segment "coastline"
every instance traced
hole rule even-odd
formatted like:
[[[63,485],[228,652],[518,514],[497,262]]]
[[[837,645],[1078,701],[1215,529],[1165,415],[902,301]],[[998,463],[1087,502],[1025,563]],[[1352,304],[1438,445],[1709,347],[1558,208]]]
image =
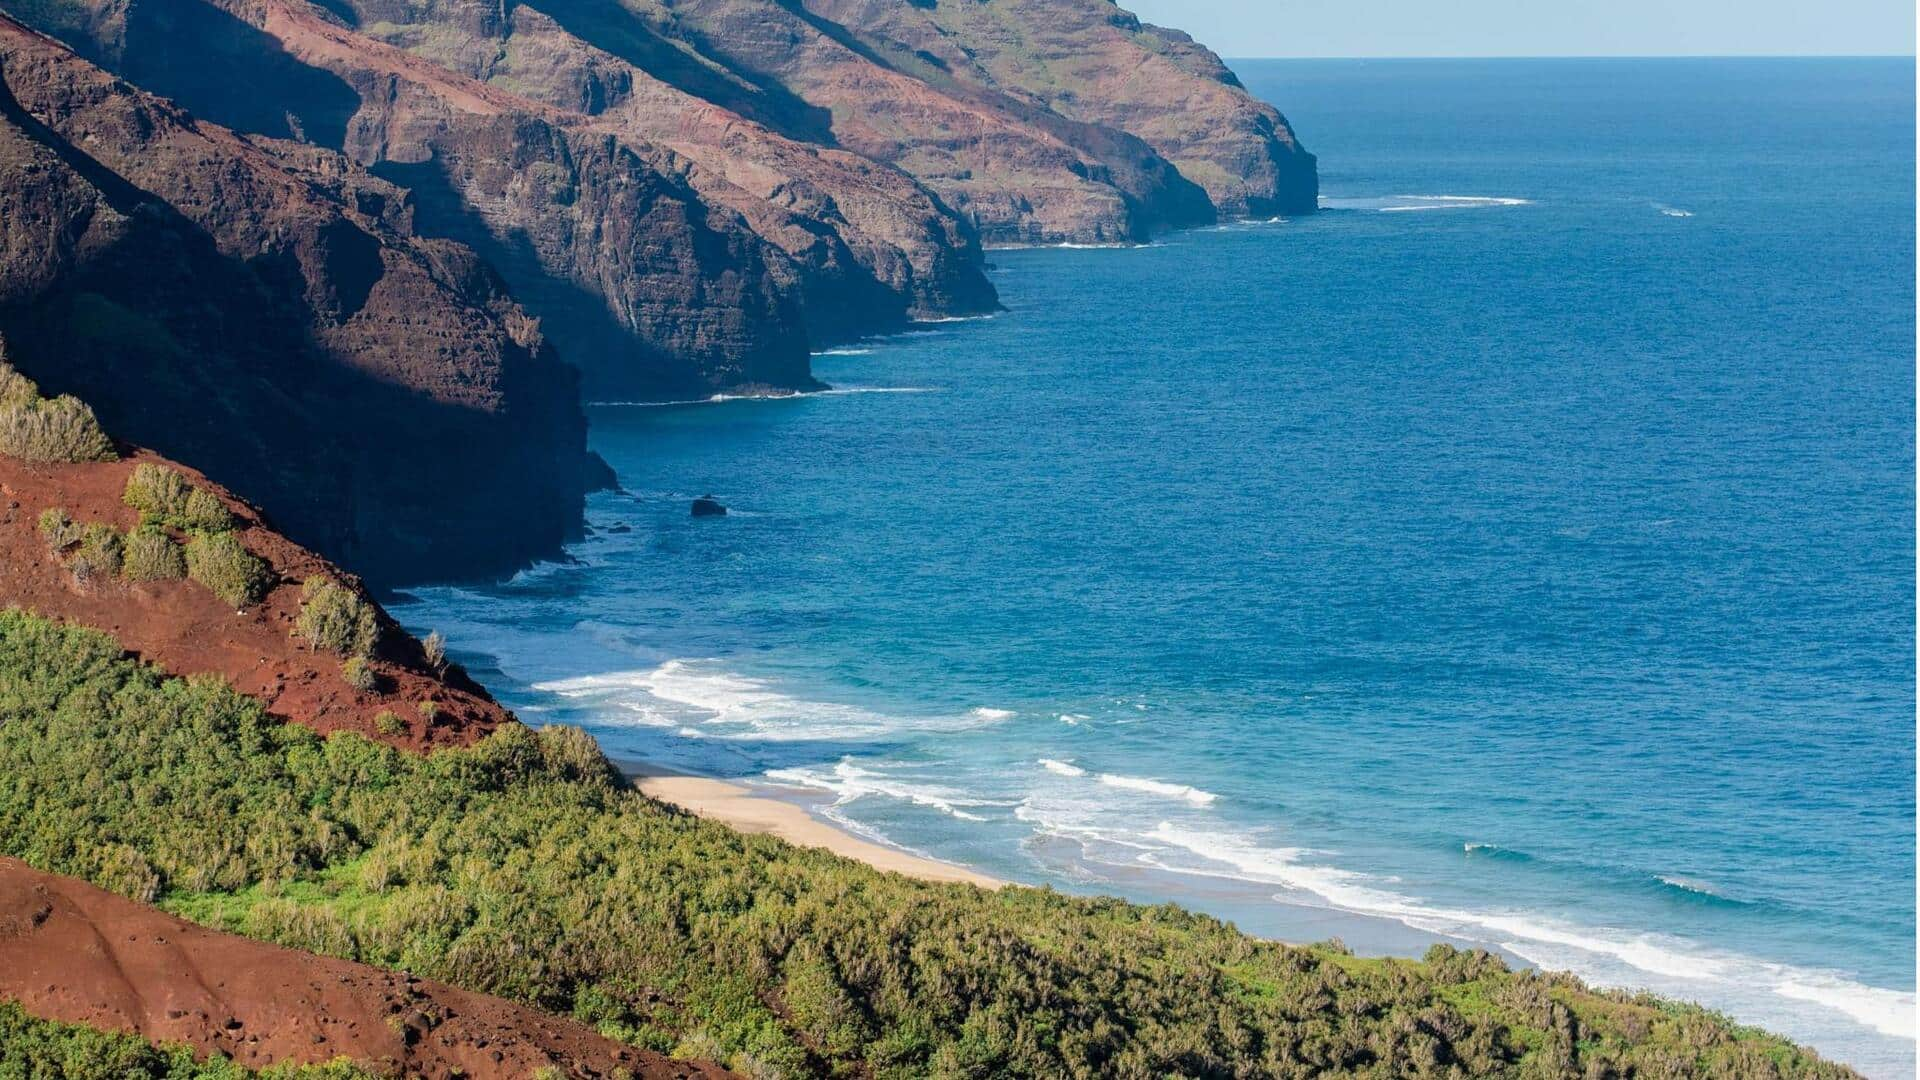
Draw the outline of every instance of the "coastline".
[[[820,848],[878,869],[937,883],[964,883],[991,890],[1010,884],[963,867],[867,840],[816,818],[802,806],[735,783],[673,771],[644,761],[616,757],[613,762],[637,789],[649,797],[744,833],[772,835],[799,846]]]

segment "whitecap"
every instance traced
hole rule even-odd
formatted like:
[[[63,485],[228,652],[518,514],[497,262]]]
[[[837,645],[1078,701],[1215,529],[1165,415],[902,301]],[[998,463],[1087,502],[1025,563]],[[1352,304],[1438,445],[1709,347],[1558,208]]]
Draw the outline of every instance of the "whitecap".
[[[1321,197],[1320,206],[1325,209],[1395,212],[1479,209],[1532,205],[1532,199],[1500,196],[1456,195],[1428,195],[1408,194],[1402,195],[1363,197]]]
[[[1213,793],[1188,785],[1122,775],[1101,773],[1095,778],[1103,785],[1169,798],[1184,800],[1195,805],[1205,806],[1214,803],[1219,797]]]
[[[1085,770],[1068,762],[1051,759],[1040,759],[1038,763],[1048,771],[1062,776],[1079,777],[1087,775]]]
[[[1002,804],[969,796],[943,785],[910,782],[856,763],[851,759],[843,759],[830,770],[811,768],[790,768],[770,770],[763,775],[771,782],[828,791],[835,795],[834,806],[842,806],[860,799],[872,797],[888,798],[934,809],[959,820],[983,823],[987,818],[966,808],[983,808]]]

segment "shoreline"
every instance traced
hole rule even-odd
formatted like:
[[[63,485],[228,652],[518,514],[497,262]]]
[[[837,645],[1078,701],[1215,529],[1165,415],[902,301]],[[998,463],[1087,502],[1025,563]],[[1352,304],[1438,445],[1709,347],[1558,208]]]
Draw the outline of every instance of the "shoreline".
[[[798,846],[823,849],[878,869],[936,883],[963,883],[994,891],[1011,883],[966,868],[865,839],[813,816],[804,807],[741,784],[674,771],[648,762],[627,758],[613,758],[614,763],[640,793],[703,818],[720,823],[743,833],[772,835]]]

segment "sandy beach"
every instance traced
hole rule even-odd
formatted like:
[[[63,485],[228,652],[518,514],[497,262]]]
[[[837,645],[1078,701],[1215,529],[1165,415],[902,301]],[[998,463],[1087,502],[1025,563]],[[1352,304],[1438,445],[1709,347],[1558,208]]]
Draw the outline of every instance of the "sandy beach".
[[[816,819],[800,806],[727,781],[674,773],[646,763],[623,759],[617,764],[642,793],[705,818],[718,821],[743,832],[771,834],[796,845],[821,848],[883,870],[937,882],[962,882],[992,889],[1007,883],[961,867],[869,841]]]

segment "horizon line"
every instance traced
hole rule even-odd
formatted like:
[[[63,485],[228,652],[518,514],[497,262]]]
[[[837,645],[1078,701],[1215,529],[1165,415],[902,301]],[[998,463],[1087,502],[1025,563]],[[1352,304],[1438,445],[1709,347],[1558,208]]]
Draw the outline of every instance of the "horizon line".
[[[1220,55],[1223,61],[1246,60],[1600,60],[1696,60],[1700,59],[1755,60],[1782,59],[1827,60],[1919,60],[1915,53],[1752,53],[1629,53],[1451,54],[1370,54]]]

